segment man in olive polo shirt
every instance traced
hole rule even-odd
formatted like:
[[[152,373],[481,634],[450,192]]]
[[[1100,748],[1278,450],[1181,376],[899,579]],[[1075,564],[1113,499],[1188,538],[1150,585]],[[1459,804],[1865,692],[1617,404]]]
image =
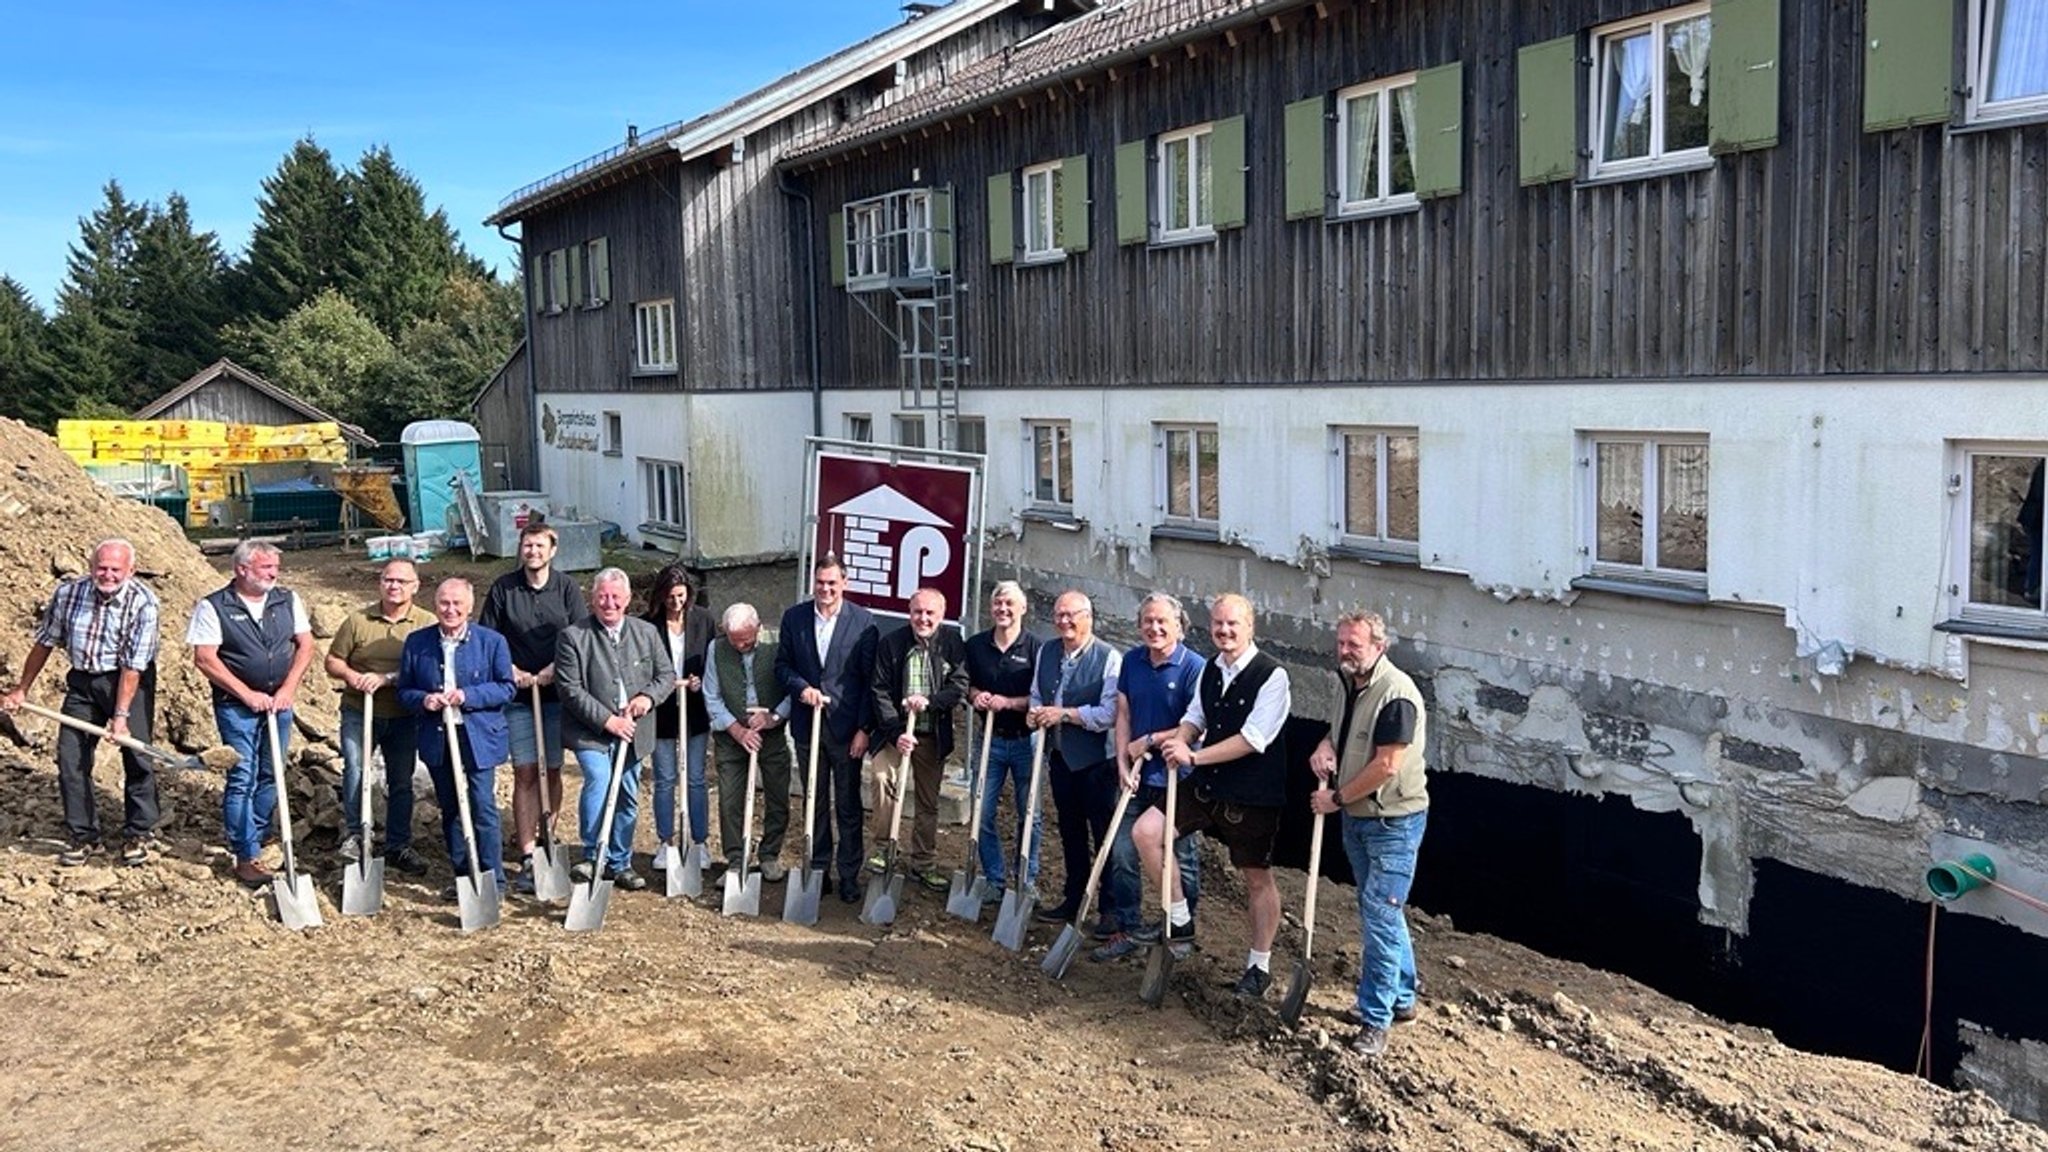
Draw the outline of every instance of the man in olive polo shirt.
[[[393,866],[410,875],[424,874],[427,864],[411,846],[417,736],[414,720],[401,705],[394,690],[404,641],[413,630],[436,625],[435,615],[414,602],[420,582],[414,562],[401,558],[386,562],[379,576],[379,600],[349,615],[336,630],[325,659],[325,672],[343,685],[341,739],[344,767],[341,790],[348,832],[339,851],[344,860],[355,861],[369,845],[361,819],[361,788],[367,786],[367,762],[371,749],[363,743],[364,694],[372,692],[371,741],[384,760],[388,793],[384,853]]]

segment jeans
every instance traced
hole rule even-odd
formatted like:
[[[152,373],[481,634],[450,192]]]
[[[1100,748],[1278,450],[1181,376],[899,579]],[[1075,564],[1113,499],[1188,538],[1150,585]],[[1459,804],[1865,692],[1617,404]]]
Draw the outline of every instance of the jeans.
[[[255,860],[259,854],[277,804],[276,773],[272,765],[265,714],[254,712],[234,699],[214,704],[214,715],[223,743],[237,752],[238,762],[228,770],[223,790],[223,821],[225,838],[238,861]],[[288,754],[293,712],[285,709],[274,714],[278,732],[280,754]]]
[[[995,736],[991,739],[988,769],[980,804],[980,822],[978,836],[979,868],[990,887],[1004,887],[1007,862],[1014,862],[1016,856],[1005,857],[1002,840],[997,831],[996,820],[1006,781],[1013,782],[1014,822],[1020,847],[1029,795],[1031,763],[1031,740],[1028,736],[1012,737]],[[1038,873],[1040,847],[1043,837],[1043,813],[1041,809],[1034,823],[1031,847],[1024,884],[1035,887]]]
[[[1365,1025],[1383,1029],[1391,1026],[1394,1010],[1414,1004],[1417,988],[1415,960],[1404,908],[1411,887],[1427,817],[1427,811],[1396,817],[1355,818],[1347,814],[1342,818],[1344,848],[1356,881],[1363,946],[1361,972],[1356,994],[1356,1008]]]
[[[1107,867],[1105,909],[1117,922],[1122,931],[1129,932],[1141,926],[1143,870],[1132,832],[1138,819],[1148,808],[1164,808],[1164,786],[1143,785],[1127,807],[1124,819],[1114,833],[1115,837]],[[1199,898],[1199,833],[1176,836],[1174,844],[1182,895],[1193,913]]]
[[[653,802],[658,837],[666,843],[675,837],[676,793],[679,777],[675,738],[662,738],[657,740],[653,756]],[[703,843],[708,835],[706,766],[707,734],[697,733],[689,738],[686,752],[689,840],[691,844]]]
[[[1064,891],[1060,908],[1077,909],[1084,895],[1097,849],[1108,835],[1108,821],[1115,785],[1116,764],[1109,760],[1078,768],[1069,768],[1060,755],[1050,754],[1046,765],[1063,849]]]
[[[600,825],[612,774],[614,748],[606,747],[598,749],[578,749],[574,755],[584,780],[578,798],[579,822],[586,858],[596,859],[606,838]],[[637,822],[637,792],[640,762],[628,751],[607,850],[603,852],[605,867],[614,871],[624,870],[630,865],[631,849]]]
[[[387,790],[385,852],[396,853],[411,845],[414,802],[414,776],[417,757],[417,719],[409,715],[371,719],[371,743],[383,757]],[[342,709],[340,731],[343,762],[341,793],[348,834],[364,838],[363,849],[367,855],[371,847],[361,817],[361,789],[365,783],[368,750],[363,747],[363,717],[360,710]]]
[[[466,736],[461,739],[462,767],[480,870],[495,877],[501,890],[505,884],[499,814],[494,794],[494,766],[477,767]],[[470,868],[466,843],[461,825],[461,811],[455,789],[459,785],[444,753],[439,759],[440,768],[430,766],[429,770],[441,816],[441,824],[453,871],[459,877],[467,876]]]

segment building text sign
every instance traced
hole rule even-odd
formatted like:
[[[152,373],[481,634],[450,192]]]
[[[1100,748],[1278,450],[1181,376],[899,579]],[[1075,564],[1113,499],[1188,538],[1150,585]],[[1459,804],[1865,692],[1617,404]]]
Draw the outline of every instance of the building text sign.
[[[818,451],[815,460],[814,509],[816,528],[813,559],[834,552],[846,566],[848,599],[870,609],[905,616],[911,595],[922,587],[933,587],[946,594],[948,620],[959,620],[967,598],[970,573],[969,537],[974,474],[971,468],[926,463],[892,462],[883,459]]]

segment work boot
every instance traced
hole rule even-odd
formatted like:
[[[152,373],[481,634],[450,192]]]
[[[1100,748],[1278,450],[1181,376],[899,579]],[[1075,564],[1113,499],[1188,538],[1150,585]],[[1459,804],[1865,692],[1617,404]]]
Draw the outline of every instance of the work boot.
[[[269,884],[273,878],[272,872],[257,859],[253,858],[237,862],[233,870],[235,878],[246,887],[260,888]]]
[[[1385,1054],[1388,1042],[1388,1033],[1386,1029],[1367,1026],[1354,1036],[1350,1046],[1352,1051],[1361,1057],[1372,1058]]]
[[[648,881],[631,868],[607,871],[608,876],[620,890],[631,892],[641,891],[648,887]]]
[[[404,874],[415,876],[424,875],[428,870],[428,865],[424,858],[414,849],[409,844],[394,851],[387,851],[386,858],[387,862]]]

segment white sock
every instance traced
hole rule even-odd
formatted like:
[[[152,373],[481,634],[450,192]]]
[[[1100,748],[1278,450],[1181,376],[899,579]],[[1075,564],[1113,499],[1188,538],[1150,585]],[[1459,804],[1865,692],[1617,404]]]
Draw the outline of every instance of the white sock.
[[[1271,951],[1250,950],[1248,956],[1248,967],[1255,968],[1265,971],[1270,971]]]
[[[1170,903],[1167,910],[1167,917],[1170,924],[1177,927],[1191,923],[1192,916],[1187,903],[1184,899]]]

